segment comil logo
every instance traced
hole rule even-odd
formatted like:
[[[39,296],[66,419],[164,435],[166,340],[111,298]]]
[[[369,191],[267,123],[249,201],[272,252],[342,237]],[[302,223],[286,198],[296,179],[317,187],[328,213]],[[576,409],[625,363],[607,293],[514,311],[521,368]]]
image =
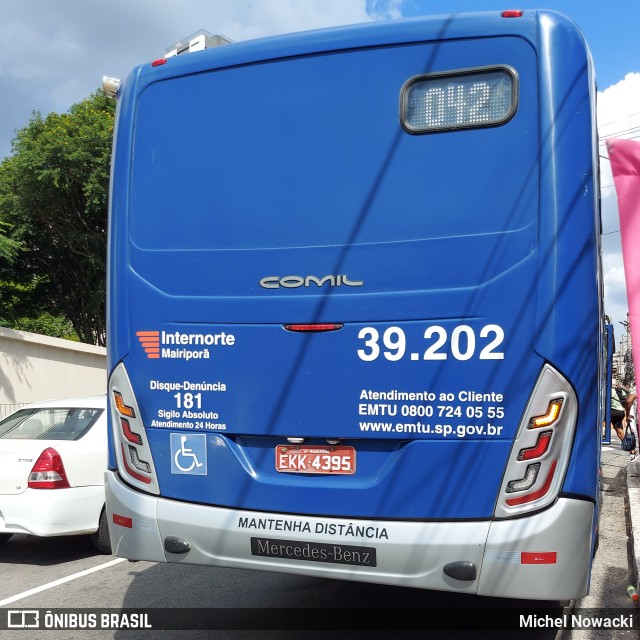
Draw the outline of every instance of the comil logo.
[[[160,358],[160,331],[137,331],[136,334],[148,358],[152,359],[156,359]]]
[[[364,281],[350,280],[346,274],[340,274],[336,275],[330,274],[323,277],[319,277],[312,275],[305,276],[293,275],[289,275],[281,277],[277,276],[270,276],[262,278],[259,283],[261,287],[268,289],[309,287],[313,284],[320,288],[327,284],[331,287],[339,287],[343,286],[352,287],[359,287],[364,286]]]

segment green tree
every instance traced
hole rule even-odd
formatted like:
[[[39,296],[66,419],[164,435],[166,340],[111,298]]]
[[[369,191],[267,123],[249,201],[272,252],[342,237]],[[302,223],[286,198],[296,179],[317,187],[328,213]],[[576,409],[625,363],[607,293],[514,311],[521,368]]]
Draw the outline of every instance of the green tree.
[[[55,333],[68,333],[69,322],[82,342],[105,345],[105,279],[107,211],[110,158],[115,106],[100,90],[73,106],[64,114],[51,113],[45,118],[35,111],[28,125],[17,133],[12,145],[12,154],[0,164],[0,221],[5,225],[0,231],[0,269],[0,317],[17,329],[25,326],[42,327]]]
[[[30,285],[22,285],[10,282],[0,282],[0,326],[70,340],[78,341],[79,339],[69,320],[61,316],[53,315],[36,304],[31,294],[37,283]]]
[[[13,241],[5,235],[10,227],[0,219],[0,258],[6,260],[11,263],[15,260],[17,254],[20,247],[19,244]]]

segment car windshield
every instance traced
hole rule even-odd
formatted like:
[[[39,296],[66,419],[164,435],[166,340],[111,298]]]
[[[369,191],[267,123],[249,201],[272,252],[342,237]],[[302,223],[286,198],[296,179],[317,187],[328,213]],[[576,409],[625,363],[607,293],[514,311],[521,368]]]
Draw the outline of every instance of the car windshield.
[[[95,408],[25,408],[0,421],[0,439],[23,439],[62,440],[77,440],[84,434],[97,419],[104,410]]]

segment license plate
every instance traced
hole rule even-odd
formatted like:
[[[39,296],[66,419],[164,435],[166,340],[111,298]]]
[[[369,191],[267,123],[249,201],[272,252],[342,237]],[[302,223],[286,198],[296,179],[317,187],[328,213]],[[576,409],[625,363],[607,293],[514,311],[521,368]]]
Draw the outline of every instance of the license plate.
[[[278,445],[275,449],[275,467],[278,472],[335,475],[350,475],[355,473],[356,461],[355,448],[348,446],[300,445]]]

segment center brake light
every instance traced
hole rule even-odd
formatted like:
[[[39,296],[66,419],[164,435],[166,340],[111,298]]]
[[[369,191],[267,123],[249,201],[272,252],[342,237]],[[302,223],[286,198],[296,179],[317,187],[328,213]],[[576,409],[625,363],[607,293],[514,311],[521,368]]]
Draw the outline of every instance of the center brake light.
[[[54,448],[46,448],[40,455],[33,467],[28,479],[28,487],[35,489],[51,489],[70,488],[61,456]]]
[[[299,324],[285,324],[284,328],[289,331],[298,332],[322,332],[333,331],[341,329],[344,325],[341,323],[303,323]]]
[[[495,517],[510,517],[546,507],[555,501],[560,491],[571,453],[578,412],[577,399],[571,385],[557,370],[547,364],[542,369],[523,415],[505,470],[501,490],[495,510]]]

